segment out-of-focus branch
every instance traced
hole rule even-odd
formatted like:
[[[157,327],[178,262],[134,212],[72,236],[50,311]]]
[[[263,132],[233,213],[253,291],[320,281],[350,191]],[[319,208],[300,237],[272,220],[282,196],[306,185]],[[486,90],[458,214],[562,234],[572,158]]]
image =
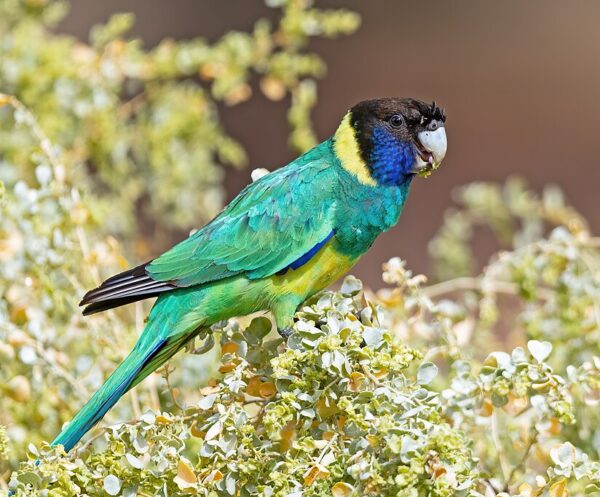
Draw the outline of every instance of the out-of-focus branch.
[[[53,170],[54,179],[61,184],[65,180],[64,168],[60,162],[51,142],[33,114],[19,99],[12,95],[0,93],[0,106],[7,105],[11,106],[15,111],[20,113],[22,117],[22,122],[26,124],[38,141],[41,149]]]

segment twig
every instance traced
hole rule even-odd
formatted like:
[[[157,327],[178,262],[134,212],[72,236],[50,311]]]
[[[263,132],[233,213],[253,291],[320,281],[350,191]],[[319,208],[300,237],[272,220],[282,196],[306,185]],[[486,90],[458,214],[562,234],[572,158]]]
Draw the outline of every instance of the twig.
[[[427,361],[433,361],[438,355],[442,357],[447,352],[448,348],[448,346],[443,345],[445,346],[439,346],[433,347],[427,350],[426,354],[424,359]]]
[[[51,359],[47,351],[39,341],[33,341],[37,354],[42,360],[44,362],[53,369],[58,376],[61,377],[71,385],[81,398],[86,399],[89,397],[89,393],[76,379],[73,375],[72,375],[55,361]]]
[[[147,100],[147,96],[143,91],[122,104],[118,111],[120,116],[125,121],[138,112],[141,107]]]
[[[168,362],[162,369],[162,375],[165,381],[173,403],[181,410],[183,411],[184,407],[179,403],[176,397],[174,389],[170,383],[170,373],[176,369],[174,368],[170,368]]]
[[[330,388],[341,380],[341,377],[337,378],[335,378],[326,385],[323,389],[323,391],[326,391],[330,389]]]
[[[364,366],[363,364],[362,369],[364,373],[375,385],[380,386],[380,381],[369,371],[365,365]]]
[[[492,439],[495,446],[504,480],[504,481],[508,481],[508,465],[504,457],[504,452],[502,448],[498,433],[498,423],[496,411],[493,411],[491,418],[491,429]]]
[[[422,294],[430,298],[434,298],[457,291],[482,291],[482,278],[478,277],[460,277],[429,286],[422,289]],[[515,295],[518,293],[518,288],[514,283],[495,281],[491,287],[492,290],[496,293],[501,293]]]
[[[315,463],[320,464],[326,453],[331,447],[334,442],[336,441],[338,434],[334,433],[331,438],[321,452]]]
[[[130,391],[132,408],[134,416],[137,420],[141,415],[141,409],[138,395],[137,394],[137,390],[135,389],[131,389]]]
[[[533,430],[533,433],[529,440],[525,450],[522,457],[518,464],[515,465],[510,472],[506,481],[505,487],[504,491],[508,493],[510,485],[515,474],[517,470],[523,467],[528,458],[532,448],[537,441],[538,434],[537,430]]]
[[[580,254],[580,258],[584,265],[591,275],[594,281],[598,284],[599,280],[597,273],[593,268],[593,264],[589,261],[588,257],[581,250]],[[594,313],[597,327],[600,328],[600,306],[596,299],[594,299],[593,302]]]
[[[60,163],[55,151],[52,146],[51,142],[41,127],[33,114],[19,99],[12,95],[0,93],[0,106],[7,104],[11,106],[15,111],[19,111],[25,118],[25,122],[37,140],[42,151],[46,157],[53,171],[54,178],[57,182],[62,183],[64,179],[64,168]]]
[[[245,400],[243,401],[243,405],[257,404],[258,403],[265,404],[269,402],[269,399],[248,399],[250,400]]]
[[[80,247],[84,260],[90,260],[90,255],[89,244],[87,238],[83,229],[80,225],[76,227],[76,232]],[[96,265],[92,264],[89,269],[92,274],[95,284],[98,285],[101,283],[101,280],[98,268]]]
[[[421,292],[423,296],[434,299],[453,292],[462,291],[483,291],[484,281],[483,277],[460,277],[422,288]],[[485,289],[497,294],[502,294],[515,296],[519,295],[518,285],[506,281],[485,279]],[[538,288],[537,290],[541,298],[548,300],[552,297],[553,293],[545,288]]]
[[[0,475],[0,489],[4,491],[8,492],[8,485],[6,481],[10,474],[10,471],[6,471],[4,474]]]
[[[94,435],[82,445],[79,449],[77,449],[76,453],[79,453],[84,451],[96,440],[103,436],[106,432],[108,427],[101,427],[98,432]]]
[[[157,380],[157,376],[151,373],[146,380],[146,385],[147,383],[150,395],[151,407],[153,411],[157,411],[157,412],[161,410],[160,398],[158,392]]]
[[[496,495],[498,493],[498,489],[496,489],[492,483],[490,478],[484,478],[483,480]]]

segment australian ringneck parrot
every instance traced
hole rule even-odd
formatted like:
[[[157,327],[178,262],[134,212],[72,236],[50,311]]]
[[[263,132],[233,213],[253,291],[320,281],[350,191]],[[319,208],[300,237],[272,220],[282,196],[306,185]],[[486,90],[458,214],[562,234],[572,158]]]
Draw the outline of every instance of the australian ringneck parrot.
[[[214,220],[154,260],[112,277],[83,297],[84,314],[91,314],[147,298],[158,297],[139,340],[128,356],[52,443],[69,451],[106,413],[123,395],[164,363],[195,337],[220,320],[266,310],[271,311],[282,334],[289,333],[296,309],[306,299],[335,281],[352,267],[380,234],[396,224],[405,204],[412,179],[438,167],[446,153],[445,114],[438,106],[411,99],[386,98],[360,102],[346,114],[334,135],[284,167],[262,177],[245,188]]]

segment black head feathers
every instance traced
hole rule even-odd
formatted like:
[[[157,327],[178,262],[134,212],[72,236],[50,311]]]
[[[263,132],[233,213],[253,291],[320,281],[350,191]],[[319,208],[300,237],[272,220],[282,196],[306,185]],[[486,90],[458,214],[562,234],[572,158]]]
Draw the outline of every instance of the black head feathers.
[[[401,184],[413,177],[419,165],[419,160],[429,163],[431,155],[423,146],[419,138],[445,127],[446,114],[435,102],[427,103],[417,99],[389,97],[359,102],[350,111],[349,118],[360,156],[369,171],[370,177],[379,185]]]
[[[430,110],[430,116],[432,119],[436,119],[441,121],[444,122],[446,121],[446,117],[445,110],[437,106],[437,105],[435,101],[433,101]]]
[[[369,162],[373,148],[373,134],[376,129],[385,129],[399,140],[405,142],[415,142],[419,132],[427,130],[433,122],[435,126],[443,126],[446,119],[445,113],[435,102],[428,103],[412,98],[387,97],[359,102],[350,111],[350,119],[363,160]]]

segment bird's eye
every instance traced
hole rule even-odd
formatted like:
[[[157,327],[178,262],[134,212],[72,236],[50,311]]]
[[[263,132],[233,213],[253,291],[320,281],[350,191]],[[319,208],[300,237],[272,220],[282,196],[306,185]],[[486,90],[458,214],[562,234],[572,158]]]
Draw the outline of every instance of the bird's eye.
[[[405,121],[403,116],[399,114],[396,114],[390,117],[389,121],[390,125],[394,128],[398,128],[404,125]]]

